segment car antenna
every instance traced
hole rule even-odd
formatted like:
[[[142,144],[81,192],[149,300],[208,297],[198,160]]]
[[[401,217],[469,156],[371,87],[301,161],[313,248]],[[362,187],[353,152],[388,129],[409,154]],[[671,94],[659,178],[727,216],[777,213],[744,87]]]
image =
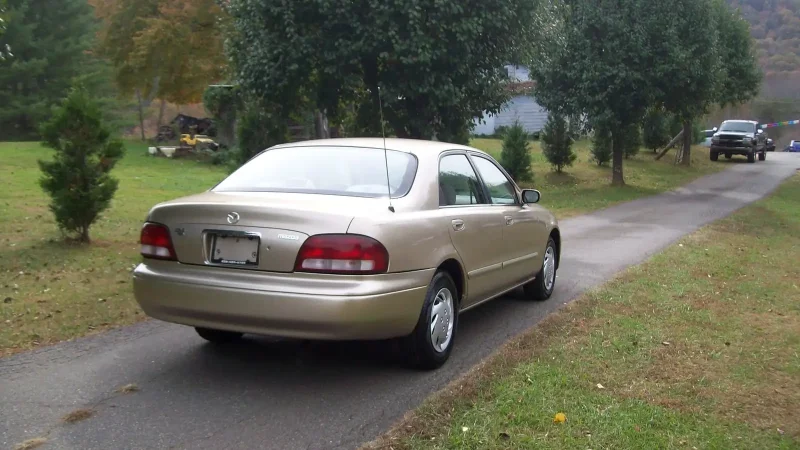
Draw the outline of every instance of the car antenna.
[[[394,214],[395,210],[392,204],[392,197],[390,181],[389,175],[388,160],[388,151],[386,145],[386,138],[385,131],[384,118],[382,108],[382,104],[380,92],[381,90],[380,86],[378,86],[378,98],[379,108],[381,123],[381,127],[383,142],[385,165],[386,169],[387,181],[387,191],[389,199],[389,205],[388,209]]]

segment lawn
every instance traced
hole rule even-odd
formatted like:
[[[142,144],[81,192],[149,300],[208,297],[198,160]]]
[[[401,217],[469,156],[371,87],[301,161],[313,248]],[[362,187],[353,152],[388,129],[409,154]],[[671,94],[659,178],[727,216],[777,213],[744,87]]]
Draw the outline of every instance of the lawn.
[[[47,207],[48,199],[36,183],[40,175],[36,160],[48,158],[51,152],[35,143],[0,143],[0,177],[5,186],[0,202],[0,276],[0,356],[138,321],[144,319],[132,297],[130,271],[139,259],[137,242],[141,223],[150,207],[161,201],[207,189],[225,176],[223,169],[187,160],[170,160],[147,156],[145,145],[129,142],[127,153],[113,173],[121,182],[112,206],[91,230],[93,244],[89,247],[64,244]],[[657,162],[645,151],[636,158],[625,162],[625,174],[629,185],[622,188],[609,188],[610,169],[598,167],[590,162],[587,143],[577,143],[578,161],[564,174],[553,174],[542,156],[538,143],[532,144],[535,179],[531,184],[542,191],[544,205],[550,208],[561,218],[674,188],[699,176],[724,168],[725,163],[711,164],[704,149],[694,151],[693,168],[675,168],[668,157]],[[499,157],[501,145],[498,140],[476,139],[472,144]]]
[[[389,449],[476,449],[723,448],[800,448],[800,268],[797,264],[800,250],[800,174],[786,182],[775,194],[695,233],[547,318],[538,326],[500,349],[497,354],[437,395],[369,447]],[[557,413],[565,414],[566,423],[553,422]]]
[[[562,219],[571,216],[606,207],[612,204],[630,200],[672,189],[703,175],[723,169],[727,164],[714,163],[709,160],[708,149],[699,146],[692,149],[692,167],[675,169],[674,163],[674,150],[659,161],[655,161],[652,151],[643,149],[637,157],[624,161],[624,174],[627,186],[613,188],[609,186],[611,174],[610,167],[599,167],[591,161],[590,146],[589,141],[580,141],[575,144],[574,148],[578,157],[573,167],[566,168],[565,173],[559,174],[553,172],[543,155],[538,141],[531,141],[534,180],[530,183],[524,183],[522,187],[534,187],[542,192],[542,204],[551,209]],[[489,153],[499,160],[503,142],[495,139],[474,139],[470,144]]]
[[[79,246],[63,242],[47,206],[48,199],[38,185],[39,173],[37,159],[47,158],[52,152],[34,143],[0,143],[0,175],[4,186],[0,204],[0,296],[3,302],[0,306],[0,355],[58,341],[141,320],[142,316],[132,297],[131,288],[131,270],[138,259],[138,242],[140,227],[150,207],[161,201],[207,189],[224,176],[223,169],[191,161],[149,157],[143,144],[129,144],[124,158],[113,172],[120,181],[119,189],[111,207],[91,229],[92,246]]]

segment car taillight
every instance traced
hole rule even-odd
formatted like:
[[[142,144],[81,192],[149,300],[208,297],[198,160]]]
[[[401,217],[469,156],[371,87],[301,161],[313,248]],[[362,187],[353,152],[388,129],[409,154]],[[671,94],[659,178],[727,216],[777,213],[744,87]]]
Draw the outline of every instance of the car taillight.
[[[175,251],[171,241],[169,229],[164,225],[153,223],[145,223],[141,231],[140,241],[141,245],[141,255],[146,258],[169,260],[177,260]]]
[[[337,274],[375,274],[387,272],[389,259],[387,250],[381,243],[369,237],[357,235],[316,235],[307,239],[301,247],[296,260],[295,271],[302,272]]]

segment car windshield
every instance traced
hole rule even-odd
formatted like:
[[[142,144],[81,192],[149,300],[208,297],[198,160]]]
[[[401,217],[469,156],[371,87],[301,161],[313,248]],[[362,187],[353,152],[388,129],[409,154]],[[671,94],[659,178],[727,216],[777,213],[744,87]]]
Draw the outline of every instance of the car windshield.
[[[278,148],[264,152],[248,162],[212,189],[219,192],[282,192],[339,195],[363,197],[386,197],[390,185],[392,197],[401,197],[408,194],[416,174],[417,164],[416,157],[408,153],[389,150],[384,158],[384,149],[356,147],[320,146]],[[389,183],[387,183],[387,162],[389,175]]]
[[[719,131],[735,132],[743,132],[750,133],[755,132],[756,128],[754,124],[750,122],[740,121],[730,121],[726,122],[723,122],[720,127]]]

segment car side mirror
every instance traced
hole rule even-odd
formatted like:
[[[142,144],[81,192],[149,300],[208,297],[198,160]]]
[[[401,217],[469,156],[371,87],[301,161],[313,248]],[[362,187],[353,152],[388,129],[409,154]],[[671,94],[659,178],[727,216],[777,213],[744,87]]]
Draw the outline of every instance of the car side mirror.
[[[717,132],[718,131],[718,127],[713,127],[712,130],[713,132]]]
[[[527,204],[531,204],[538,203],[541,197],[540,191],[533,189],[524,189],[522,192],[522,197],[523,203]]]
[[[762,134],[763,132],[763,130],[762,129],[758,129],[757,132],[758,134]]]

